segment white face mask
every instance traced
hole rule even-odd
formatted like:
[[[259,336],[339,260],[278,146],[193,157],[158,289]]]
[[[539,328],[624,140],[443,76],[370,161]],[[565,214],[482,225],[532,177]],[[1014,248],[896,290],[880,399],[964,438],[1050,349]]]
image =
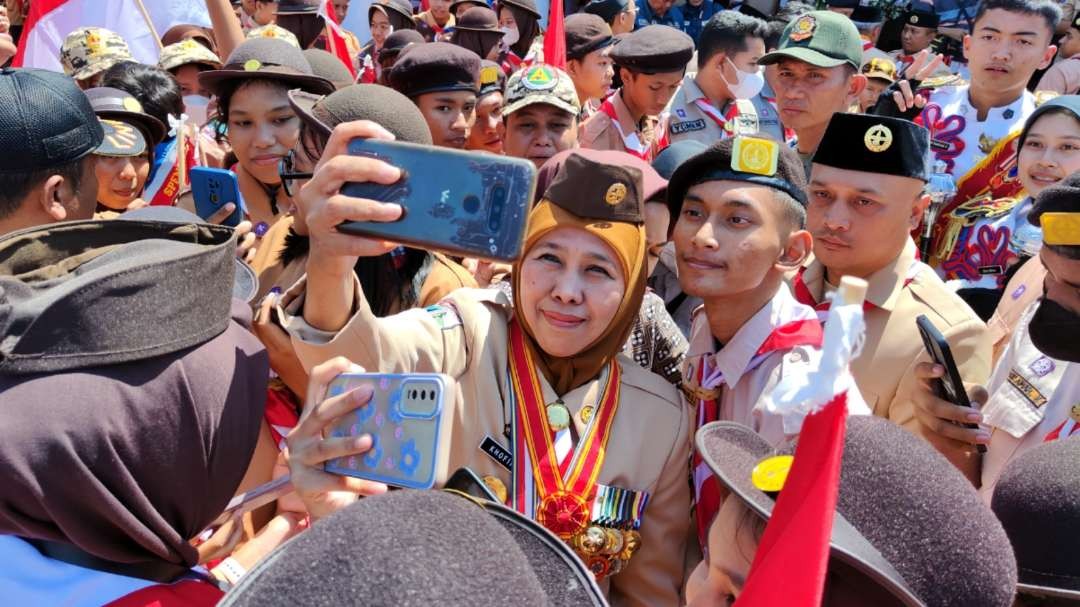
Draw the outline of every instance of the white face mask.
[[[735,68],[736,74],[736,83],[731,83],[726,79],[721,70],[721,76],[734,98],[739,99],[750,99],[758,95],[764,86],[764,78],[761,67],[754,71],[749,73],[741,71],[729,58],[724,59]]]
[[[520,35],[517,27],[507,27],[500,30],[504,32],[504,35],[502,41],[507,47],[512,46],[518,42],[520,38]]]
[[[209,98],[199,95],[187,95],[182,98],[185,107],[185,111],[192,123],[201,127],[208,121],[208,106],[210,102]]]

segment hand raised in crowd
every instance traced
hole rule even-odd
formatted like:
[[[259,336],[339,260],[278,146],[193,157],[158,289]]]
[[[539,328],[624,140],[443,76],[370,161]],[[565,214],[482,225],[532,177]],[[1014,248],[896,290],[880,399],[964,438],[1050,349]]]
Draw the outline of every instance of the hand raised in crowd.
[[[274,320],[274,310],[280,296],[275,293],[270,293],[263,300],[256,312],[252,327],[255,334],[266,348],[270,359],[271,368],[276,372],[281,380],[296,394],[305,394],[308,379],[307,375],[292,346],[289,334]]]
[[[983,423],[983,416],[975,407],[987,402],[988,394],[984,387],[975,385],[968,388],[968,398],[974,407],[963,407],[942,399],[935,394],[932,384],[934,380],[945,376],[945,369],[940,365],[928,362],[916,364],[914,374],[918,381],[918,386],[913,395],[914,414],[921,424],[940,436],[970,444],[989,444],[991,434],[983,428],[970,428],[960,424]]]
[[[899,80],[887,89],[871,113],[882,115],[894,115],[910,119],[914,118],[925,106],[928,100],[926,96],[917,92],[913,89],[912,80],[916,89],[920,82],[932,76],[941,66],[944,58],[925,49],[915,55],[913,61],[904,73],[905,79]],[[895,111],[884,106],[890,101],[895,105]]]
[[[296,493],[302,500],[313,522],[349,505],[362,495],[375,495],[385,493],[388,488],[385,484],[329,473],[323,470],[324,463],[335,458],[363,454],[372,447],[372,438],[368,435],[357,437],[325,438],[324,431],[339,418],[367,404],[373,395],[371,387],[365,386],[327,399],[327,390],[331,381],[340,374],[349,371],[356,371],[357,367],[345,358],[337,357],[315,367],[311,373],[304,410],[299,422],[286,438],[291,479]]]

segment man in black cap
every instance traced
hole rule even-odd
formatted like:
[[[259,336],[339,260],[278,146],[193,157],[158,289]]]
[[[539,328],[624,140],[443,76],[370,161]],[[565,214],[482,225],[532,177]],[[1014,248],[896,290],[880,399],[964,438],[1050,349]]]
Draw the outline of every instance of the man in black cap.
[[[860,4],[859,0],[827,0],[827,10],[839,14],[849,17],[853,14],[856,9]]]
[[[833,117],[814,156],[809,186],[808,227],[814,238],[814,260],[794,277],[795,297],[823,312],[830,305],[825,296],[840,284],[841,277],[851,275],[868,281],[865,312],[866,334],[862,353],[850,367],[859,390],[875,413],[926,437],[970,478],[975,478],[977,461],[973,446],[940,438],[919,424],[913,412],[913,396],[917,386],[914,365],[929,358],[916,332],[916,318],[924,314],[947,338],[961,376],[968,382],[983,382],[990,372],[991,343],[984,322],[919,259],[916,247],[909,234],[919,223],[930,198],[923,193],[929,173],[925,164],[930,137],[925,128],[904,120],[871,115],[838,113]]]
[[[24,228],[60,221],[91,218],[95,209],[98,186],[91,154],[102,144],[104,133],[89,101],[72,79],[61,74],[45,70],[0,68],[0,97],[6,101],[0,104],[0,146],[4,151],[0,164],[0,235]]]
[[[584,121],[595,113],[601,100],[606,97],[612,84],[614,73],[610,52],[615,40],[610,27],[603,19],[596,15],[584,13],[569,15],[565,20],[566,51],[567,63],[566,71],[573,81],[582,110],[578,121]]]
[[[925,9],[916,9],[907,11],[902,17],[904,25],[901,34],[901,48],[887,54],[897,63],[898,69],[911,64],[914,60],[914,56],[921,51],[930,47],[937,34],[937,30],[940,19],[936,13]]]
[[[876,47],[884,22],[884,12],[880,7],[874,6],[865,6],[859,5],[852,13],[850,18],[859,32],[862,42],[864,53]]]
[[[610,53],[619,70],[622,87],[602,103],[597,113],[583,124],[579,138],[582,147],[595,149],[625,151],[649,161],[655,153],[657,118],[678,88],[694,51],[693,41],[684,33],[668,26],[656,25],[642,28],[623,38]]]
[[[1041,191],[1027,220],[1042,229],[1043,245],[1038,256],[1047,270],[1042,299],[1026,308],[986,387],[976,386],[969,390],[969,401],[982,404],[981,410],[957,406],[936,397],[930,390],[929,383],[944,373],[927,362],[916,368],[916,375],[922,380],[915,395],[916,414],[924,427],[945,437],[973,443],[987,430],[969,429],[951,424],[949,420],[980,421],[991,430],[987,452],[982,457],[980,490],[987,501],[994,496],[999,477],[1012,459],[1046,441],[1061,440],[1080,434],[1080,289],[1080,176],[1075,174],[1062,182]]]
[[[626,34],[634,30],[637,8],[635,2],[628,0],[592,0],[586,4],[582,10],[586,13],[598,15],[608,23],[614,35]]]
[[[863,51],[859,32],[849,19],[833,11],[813,11],[800,16],[785,27],[778,49],[764,56],[758,63],[769,66],[766,73],[775,95],[780,118],[785,127],[792,129],[797,137],[797,150],[804,163],[807,176],[810,172],[810,161],[834,113],[845,111],[855,103],[866,84],[866,77],[858,73],[862,61]]]
[[[421,110],[430,128],[434,145],[460,149],[464,148],[471,128],[475,119],[475,109],[479,87],[481,58],[472,51],[450,43],[438,42],[411,47],[401,55],[390,71],[389,80],[390,86],[410,98]]]

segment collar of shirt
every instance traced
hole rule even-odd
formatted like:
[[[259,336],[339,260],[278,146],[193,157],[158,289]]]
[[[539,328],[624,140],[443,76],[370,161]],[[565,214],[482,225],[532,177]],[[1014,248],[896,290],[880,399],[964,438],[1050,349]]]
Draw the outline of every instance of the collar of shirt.
[[[609,98],[615,111],[620,126],[626,134],[637,132],[642,130],[638,121],[635,121],[631,114],[622,97],[622,91],[620,90],[615,94],[611,95]],[[648,116],[643,116],[642,121],[647,120]]]
[[[912,265],[916,260],[917,250],[913,241],[909,238],[900,254],[890,263],[873,273],[867,278],[868,286],[866,300],[875,306],[886,311],[892,311],[906,284],[911,276]],[[815,258],[811,261],[803,275],[803,280],[815,300],[820,303],[825,297],[825,266]]]

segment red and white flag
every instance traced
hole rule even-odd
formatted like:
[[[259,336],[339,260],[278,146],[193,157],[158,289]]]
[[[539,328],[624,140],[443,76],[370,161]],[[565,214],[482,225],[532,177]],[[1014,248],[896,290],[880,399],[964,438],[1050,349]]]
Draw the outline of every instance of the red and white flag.
[[[355,79],[357,74],[353,59],[350,54],[346,40],[333,6],[329,0],[321,0],[317,13],[322,16],[326,25],[325,29],[327,41],[327,51],[339,58]]]
[[[77,28],[87,26],[100,27],[116,32],[124,39],[136,60],[155,66],[159,56],[159,45],[140,7],[144,7],[159,37],[176,24],[191,24],[209,27],[210,22],[204,0],[35,0],[31,4],[14,62],[14,67],[34,67],[62,72],[59,56],[61,46],[67,35]]]

